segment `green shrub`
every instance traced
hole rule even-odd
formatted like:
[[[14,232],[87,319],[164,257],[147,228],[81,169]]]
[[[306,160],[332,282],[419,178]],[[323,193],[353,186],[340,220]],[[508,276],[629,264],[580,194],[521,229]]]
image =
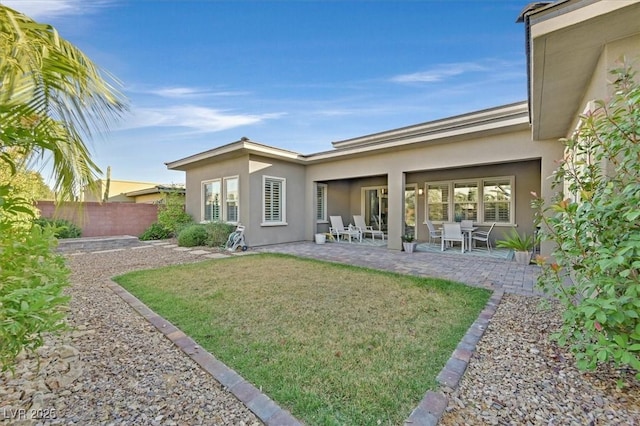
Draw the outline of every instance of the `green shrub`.
[[[197,224],[193,224],[183,229],[178,236],[178,245],[182,247],[190,247],[201,246],[205,245],[208,235],[207,231],[203,225]]]
[[[150,227],[145,230],[139,237],[139,239],[144,241],[153,240],[157,240],[166,239],[171,237],[171,232],[162,225],[158,223],[153,223]]]
[[[219,247],[225,245],[230,234],[235,230],[235,226],[233,225],[222,222],[212,222],[206,224],[205,227],[207,233],[207,237],[204,245],[211,247]]]
[[[29,207],[21,199],[0,186],[0,366],[3,371],[13,368],[16,356],[23,350],[33,351],[43,344],[43,334],[48,333],[56,333],[64,329],[65,305],[70,299],[61,292],[68,283],[69,272],[65,265],[64,258],[55,252],[56,239],[53,226],[17,226],[18,213],[26,213]]]
[[[554,241],[553,264],[540,257],[536,260],[543,268],[538,284],[564,304],[564,326],[555,336],[561,344],[569,344],[576,356],[578,368],[593,370],[601,363],[613,362],[616,366],[629,366],[637,372],[636,378],[640,379],[640,209],[640,161],[640,85],[634,81],[635,73],[630,67],[613,71],[614,90],[611,102],[598,101],[594,110],[582,116],[580,129],[569,139],[564,140],[566,157],[554,175],[554,188],[568,188],[568,193],[560,194],[548,208],[543,199],[537,198],[534,203],[542,225],[543,239]],[[573,285],[567,286],[564,281],[570,277]]]
[[[44,228],[48,226],[52,227],[54,232],[54,236],[59,239],[78,238],[82,236],[82,231],[80,227],[69,221],[64,219],[53,219],[41,217],[34,221],[34,223]]]
[[[185,225],[193,223],[192,217],[184,211],[184,197],[176,194],[167,194],[165,198],[165,203],[160,205],[158,208],[158,223],[170,232],[170,236],[177,236],[180,230],[184,229]]]

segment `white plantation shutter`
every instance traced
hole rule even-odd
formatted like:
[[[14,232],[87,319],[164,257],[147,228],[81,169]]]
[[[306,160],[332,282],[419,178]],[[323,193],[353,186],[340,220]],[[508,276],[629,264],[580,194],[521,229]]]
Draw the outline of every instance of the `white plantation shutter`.
[[[285,180],[281,178],[276,178],[264,176],[263,179],[264,183],[263,196],[264,203],[263,208],[263,220],[265,223],[274,222],[284,222],[284,190]]]
[[[326,198],[327,184],[316,184],[316,221],[327,221],[326,208]]]

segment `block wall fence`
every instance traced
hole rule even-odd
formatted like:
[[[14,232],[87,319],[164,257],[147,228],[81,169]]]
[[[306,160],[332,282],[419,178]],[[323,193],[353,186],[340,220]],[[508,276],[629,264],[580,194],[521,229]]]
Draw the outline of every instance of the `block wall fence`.
[[[115,202],[107,203],[90,202],[76,203],[69,203],[62,206],[56,207],[52,201],[37,201],[36,206],[40,211],[41,217],[56,219],[67,219],[82,229],[82,237],[115,236],[127,235],[138,236],[153,223],[157,221],[158,206],[153,204],[119,203]]]

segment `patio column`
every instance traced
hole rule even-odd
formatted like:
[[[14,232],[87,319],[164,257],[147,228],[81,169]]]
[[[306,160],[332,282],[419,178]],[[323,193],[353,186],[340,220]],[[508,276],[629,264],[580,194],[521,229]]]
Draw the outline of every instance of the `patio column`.
[[[394,170],[389,173],[387,178],[388,190],[388,212],[387,217],[388,249],[401,250],[402,246],[401,237],[404,231],[404,205],[405,183],[405,173]]]

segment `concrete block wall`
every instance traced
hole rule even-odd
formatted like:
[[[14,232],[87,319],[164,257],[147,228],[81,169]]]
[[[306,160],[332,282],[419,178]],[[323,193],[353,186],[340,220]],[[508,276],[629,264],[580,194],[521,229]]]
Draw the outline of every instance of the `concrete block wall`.
[[[124,235],[138,236],[153,223],[157,221],[158,206],[151,204],[121,203],[100,203],[96,202],[70,203],[56,207],[52,201],[38,201],[36,205],[42,217],[69,220],[81,228],[83,237],[117,236]]]

